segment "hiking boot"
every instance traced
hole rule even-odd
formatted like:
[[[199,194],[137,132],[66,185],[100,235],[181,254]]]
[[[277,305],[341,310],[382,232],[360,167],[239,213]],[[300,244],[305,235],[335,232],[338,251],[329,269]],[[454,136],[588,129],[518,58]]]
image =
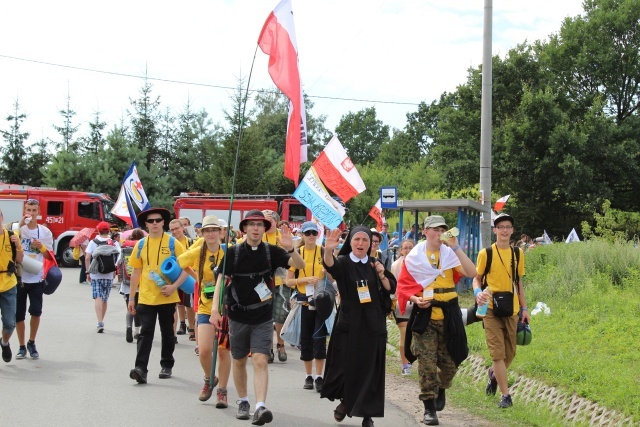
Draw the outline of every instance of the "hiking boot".
[[[39,358],[39,354],[36,348],[35,342],[31,341],[28,341],[26,346],[29,353],[30,357],[34,359],[38,359]]]
[[[247,401],[243,401],[239,400],[236,402],[238,405],[238,411],[236,415],[236,419],[247,420],[250,418],[250,403]]]
[[[498,407],[501,408],[508,408],[512,406],[512,399],[510,395],[508,393],[507,395],[503,395],[500,402],[498,403]]]
[[[126,342],[131,343],[133,342],[133,338],[132,327],[127,327],[126,330]]]
[[[104,329],[104,323],[102,322],[98,322],[97,327],[97,332],[99,333],[103,333]]]
[[[437,411],[441,411],[444,409],[446,402],[445,389],[441,388],[439,388],[439,392],[437,397],[436,397],[434,402],[435,410]]]
[[[374,427],[374,423],[371,417],[365,417],[364,419],[363,417],[362,426],[365,427]]]
[[[488,374],[489,380],[485,389],[486,396],[487,395],[495,395],[497,391],[498,385],[497,381],[495,377],[493,368],[489,368],[488,370]]]
[[[411,374],[411,367],[403,367],[401,373],[403,376],[407,376]]]
[[[273,420],[273,416],[271,412],[266,407],[262,406],[256,410],[254,414],[252,424],[255,425],[264,425],[265,423],[269,423]]]
[[[312,376],[311,377],[310,375],[306,377],[303,389],[307,389],[309,390],[313,389],[314,385],[314,382]]]
[[[268,364],[273,363],[273,362],[275,358],[275,356],[272,348],[270,351],[270,353],[268,357]]]
[[[229,407],[228,406],[227,397],[227,391],[226,389],[218,388],[217,391],[217,402],[215,406],[215,407],[220,409]]]
[[[194,329],[188,329],[189,337],[189,341],[196,341],[195,333]]]
[[[185,322],[181,322],[179,327],[176,333],[178,335],[185,335],[186,333],[186,324]]]
[[[6,346],[0,344],[2,348],[2,358],[4,362],[9,363],[12,359],[12,353],[9,342],[8,344],[8,341]]]
[[[424,401],[425,410],[423,420],[424,424],[429,425],[439,425],[439,421],[436,412],[434,399],[429,399]]]
[[[136,380],[138,384],[146,384],[147,382],[147,373],[140,367],[136,367],[130,371],[130,378]]]
[[[315,380],[315,388],[318,393],[319,393],[322,391],[323,383],[323,378],[321,377],[317,377]]]
[[[277,344],[277,348],[278,358],[280,362],[284,362],[287,361],[287,355],[284,346],[285,345]]]
[[[171,377],[172,375],[172,368],[168,367],[161,367],[161,370],[159,374],[159,378],[162,379],[167,379]]]
[[[199,396],[199,400],[204,402],[205,401],[209,400],[212,395],[212,388],[210,388],[209,383],[209,379],[205,378],[205,382]]]
[[[16,359],[23,359],[26,357],[27,353],[27,351],[25,346],[21,346],[20,345],[19,350],[16,355]]]

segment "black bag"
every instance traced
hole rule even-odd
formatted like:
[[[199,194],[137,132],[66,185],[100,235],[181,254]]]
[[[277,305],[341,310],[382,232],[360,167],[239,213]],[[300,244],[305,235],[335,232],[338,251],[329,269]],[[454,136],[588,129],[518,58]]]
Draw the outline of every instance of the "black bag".
[[[497,292],[493,294],[493,314],[497,317],[509,317],[513,315],[513,311],[514,307],[513,303],[514,297],[514,293],[510,292]]]
[[[115,253],[111,255],[97,255],[96,259],[98,263],[98,272],[103,274],[115,272],[117,269],[117,263],[118,255],[119,254]],[[101,241],[96,238],[93,242],[98,246],[110,244],[111,240],[107,241]]]

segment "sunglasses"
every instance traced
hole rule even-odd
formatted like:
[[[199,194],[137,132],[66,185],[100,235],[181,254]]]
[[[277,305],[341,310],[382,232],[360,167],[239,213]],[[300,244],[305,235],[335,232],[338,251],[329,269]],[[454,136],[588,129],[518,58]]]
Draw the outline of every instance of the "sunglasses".
[[[309,231],[305,231],[304,234],[306,236],[317,236],[318,234],[318,232],[313,230],[307,230]]]
[[[150,218],[145,220],[146,223],[159,223],[164,221],[164,219],[162,218]]]
[[[39,201],[35,199],[28,199],[24,202],[27,204],[32,204],[39,205]]]

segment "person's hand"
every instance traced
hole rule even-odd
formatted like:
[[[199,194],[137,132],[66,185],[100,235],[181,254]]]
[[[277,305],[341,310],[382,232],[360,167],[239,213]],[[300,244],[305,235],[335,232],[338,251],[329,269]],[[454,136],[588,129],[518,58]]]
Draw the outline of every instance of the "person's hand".
[[[41,249],[42,245],[43,245],[42,242],[37,239],[33,239],[31,245],[33,247],[37,249]]]
[[[383,265],[378,261],[376,261],[375,264],[375,268],[378,275],[378,277],[382,279],[384,277],[384,273],[385,269]]]
[[[172,295],[175,291],[177,288],[177,286],[173,285],[166,285],[162,286],[160,290],[162,294],[166,297],[168,297]]]
[[[15,244],[19,242],[20,240],[17,234],[13,234],[10,238],[11,242],[13,242]]]
[[[220,330],[222,325],[222,317],[218,311],[213,309],[209,320],[212,325],[218,330]]]
[[[443,241],[444,244],[451,248],[458,246],[458,240],[456,236],[453,236],[452,238]]]
[[[476,297],[476,301],[479,306],[488,303],[489,299],[489,295],[488,294],[484,292],[480,292]]]
[[[342,233],[341,229],[336,228],[336,229],[329,231],[325,236],[325,250],[330,251],[332,251],[339,246],[339,240]]]
[[[128,300],[128,305],[127,307],[130,314],[135,315],[136,313],[135,305],[135,301],[131,300],[129,302]]]
[[[521,311],[521,315],[522,319],[521,320],[523,323],[530,324],[530,315],[528,311],[529,310],[523,310]]]
[[[307,277],[306,283],[309,284],[313,284],[313,285],[317,284],[320,279],[319,278],[314,276],[309,276],[311,277]]]
[[[289,251],[294,248],[293,247],[293,242],[291,230],[285,225],[283,225],[280,230],[281,232],[281,237],[277,238],[278,243],[280,243],[280,246],[286,250]]]
[[[426,300],[422,298],[424,297],[415,297],[418,299],[413,302],[421,309],[428,308],[431,304],[431,300]]]

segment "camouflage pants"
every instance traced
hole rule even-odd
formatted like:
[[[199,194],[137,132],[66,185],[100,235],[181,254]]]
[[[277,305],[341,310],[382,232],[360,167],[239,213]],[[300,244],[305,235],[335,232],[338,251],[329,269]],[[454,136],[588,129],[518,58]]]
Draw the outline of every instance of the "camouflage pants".
[[[444,335],[444,322],[431,320],[427,329],[423,334],[412,333],[411,351],[418,359],[418,370],[421,392],[420,390],[419,400],[426,400],[437,397],[439,388],[448,389],[457,371],[455,364],[450,356],[446,346],[446,338]]]

